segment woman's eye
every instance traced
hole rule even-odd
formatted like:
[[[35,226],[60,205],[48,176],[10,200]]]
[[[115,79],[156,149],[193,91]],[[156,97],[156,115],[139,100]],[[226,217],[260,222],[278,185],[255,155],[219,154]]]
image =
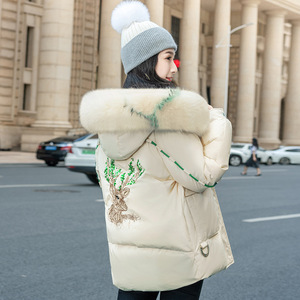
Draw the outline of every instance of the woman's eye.
[[[171,60],[172,58],[173,57],[168,57],[165,59]]]

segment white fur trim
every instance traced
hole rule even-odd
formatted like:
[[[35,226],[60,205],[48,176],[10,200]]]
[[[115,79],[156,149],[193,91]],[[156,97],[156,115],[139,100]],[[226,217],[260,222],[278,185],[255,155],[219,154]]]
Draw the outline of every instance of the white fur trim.
[[[142,3],[138,1],[123,1],[113,10],[111,18],[111,24],[112,26],[117,32],[122,33],[122,30],[129,27],[133,22],[139,22],[150,21],[150,15],[148,10],[146,6]]]
[[[87,131],[97,133],[119,132],[149,130],[162,130],[181,131],[195,133],[200,136],[206,131],[209,121],[209,115],[208,104],[200,95],[193,92],[181,90],[179,95],[175,97],[172,101],[165,104],[161,110],[157,110],[156,116],[158,121],[158,128],[153,128],[148,120],[139,114],[148,115],[154,112],[156,106],[169,96],[169,89],[105,89],[92,91],[84,95],[80,107],[80,115],[81,123]]]

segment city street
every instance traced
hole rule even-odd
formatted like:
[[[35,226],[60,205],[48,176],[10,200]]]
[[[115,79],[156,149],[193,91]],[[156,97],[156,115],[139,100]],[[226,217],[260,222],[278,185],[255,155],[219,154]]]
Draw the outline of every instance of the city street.
[[[100,188],[92,184],[84,175],[70,172],[60,163],[57,168],[38,164],[0,164],[0,300],[116,300],[117,291],[111,280],[104,216],[104,205]],[[300,270],[300,166],[262,165],[262,177],[255,177],[255,169],[248,169],[248,176],[240,176],[243,167],[231,167],[216,188],[236,263],[228,269],[204,281],[201,299],[210,300],[246,300],[251,299],[268,300],[291,300],[298,299],[300,294],[299,276]]]

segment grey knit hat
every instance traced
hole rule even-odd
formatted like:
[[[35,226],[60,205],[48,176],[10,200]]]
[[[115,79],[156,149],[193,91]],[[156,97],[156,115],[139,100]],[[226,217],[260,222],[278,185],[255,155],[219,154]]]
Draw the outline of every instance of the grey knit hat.
[[[171,48],[177,51],[177,45],[169,32],[165,29],[150,21],[150,16],[147,7],[141,2],[133,0],[127,0],[120,3],[114,10],[112,14],[111,21],[112,27],[121,34],[121,57],[124,68],[126,74],[146,60],[164,50]]]

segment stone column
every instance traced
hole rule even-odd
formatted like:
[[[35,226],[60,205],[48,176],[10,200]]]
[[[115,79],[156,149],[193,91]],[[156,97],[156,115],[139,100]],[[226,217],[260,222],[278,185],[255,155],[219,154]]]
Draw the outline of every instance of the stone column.
[[[146,0],[146,6],[148,7],[150,14],[151,21],[162,27],[163,27],[164,11],[164,0]]]
[[[167,5],[164,5],[164,20],[163,27],[170,32],[171,32],[172,28],[172,22],[171,7]]]
[[[280,143],[279,136],[280,120],[281,98],[282,63],[283,49],[284,23],[284,11],[271,11],[267,13],[267,22],[265,40],[265,47],[263,61],[264,64],[263,69],[262,90],[261,99],[259,125],[259,142],[266,147],[277,147]]]
[[[284,126],[283,137],[283,143],[286,145],[300,145],[300,54],[300,20],[292,22],[292,39],[290,52],[289,65],[289,71],[288,82],[287,95],[285,101]]]
[[[29,128],[24,128],[21,140],[21,151],[35,151],[39,142],[55,137],[66,134],[71,127],[69,120],[69,100],[71,80],[72,43],[74,0],[53,0],[44,2],[44,8],[41,26],[40,54],[37,95],[37,111],[36,120]]]
[[[40,54],[37,95],[37,109],[36,120],[29,128],[24,128],[21,140],[21,151],[36,151],[37,146],[41,141],[62,135],[65,135],[72,126],[69,122],[69,109],[71,77],[72,45],[74,0],[68,0],[64,1],[59,0],[45,1],[41,27]]]
[[[44,6],[44,13],[42,18],[40,48],[40,60],[38,80],[37,103],[37,118],[32,127],[55,127],[70,128],[69,117],[69,100],[71,76],[72,41],[73,25],[73,9],[74,1],[70,0],[63,1],[59,0],[45,1]]]
[[[255,86],[256,66],[257,44],[257,33],[258,5],[260,1],[256,0],[242,0],[242,19],[241,24],[253,23],[254,25],[241,29],[240,52],[239,75],[237,107],[236,126],[234,140],[240,142],[251,142],[253,135],[254,114],[255,104]]]
[[[111,23],[111,15],[113,10],[122,0],[103,0],[101,8],[101,15],[100,38],[99,63],[98,72],[98,88],[121,88],[121,74],[122,70],[121,65],[121,35],[112,28]]]
[[[185,0],[183,6],[183,17],[181,21],[180,44],[180,58],[181,62],[180,71],[180,87],[182,88],[199,92],[199,76],[198,72],[199,64],[199,54],[200,22],[200,8],[201,0]]]
[[[230,22],[231,0],[216,0],[215,2],[214,29],[214,37],[212,59],[212,66],[211,89],[211,103],[213,107],[219,108],[223,108],[224,106],[225,93],[227,92],[226,87],[226,71],[227,55],[228,47],[220,47],[216,48],[216,45],[223,41],[223,46],[228,43],[227,39]]]

